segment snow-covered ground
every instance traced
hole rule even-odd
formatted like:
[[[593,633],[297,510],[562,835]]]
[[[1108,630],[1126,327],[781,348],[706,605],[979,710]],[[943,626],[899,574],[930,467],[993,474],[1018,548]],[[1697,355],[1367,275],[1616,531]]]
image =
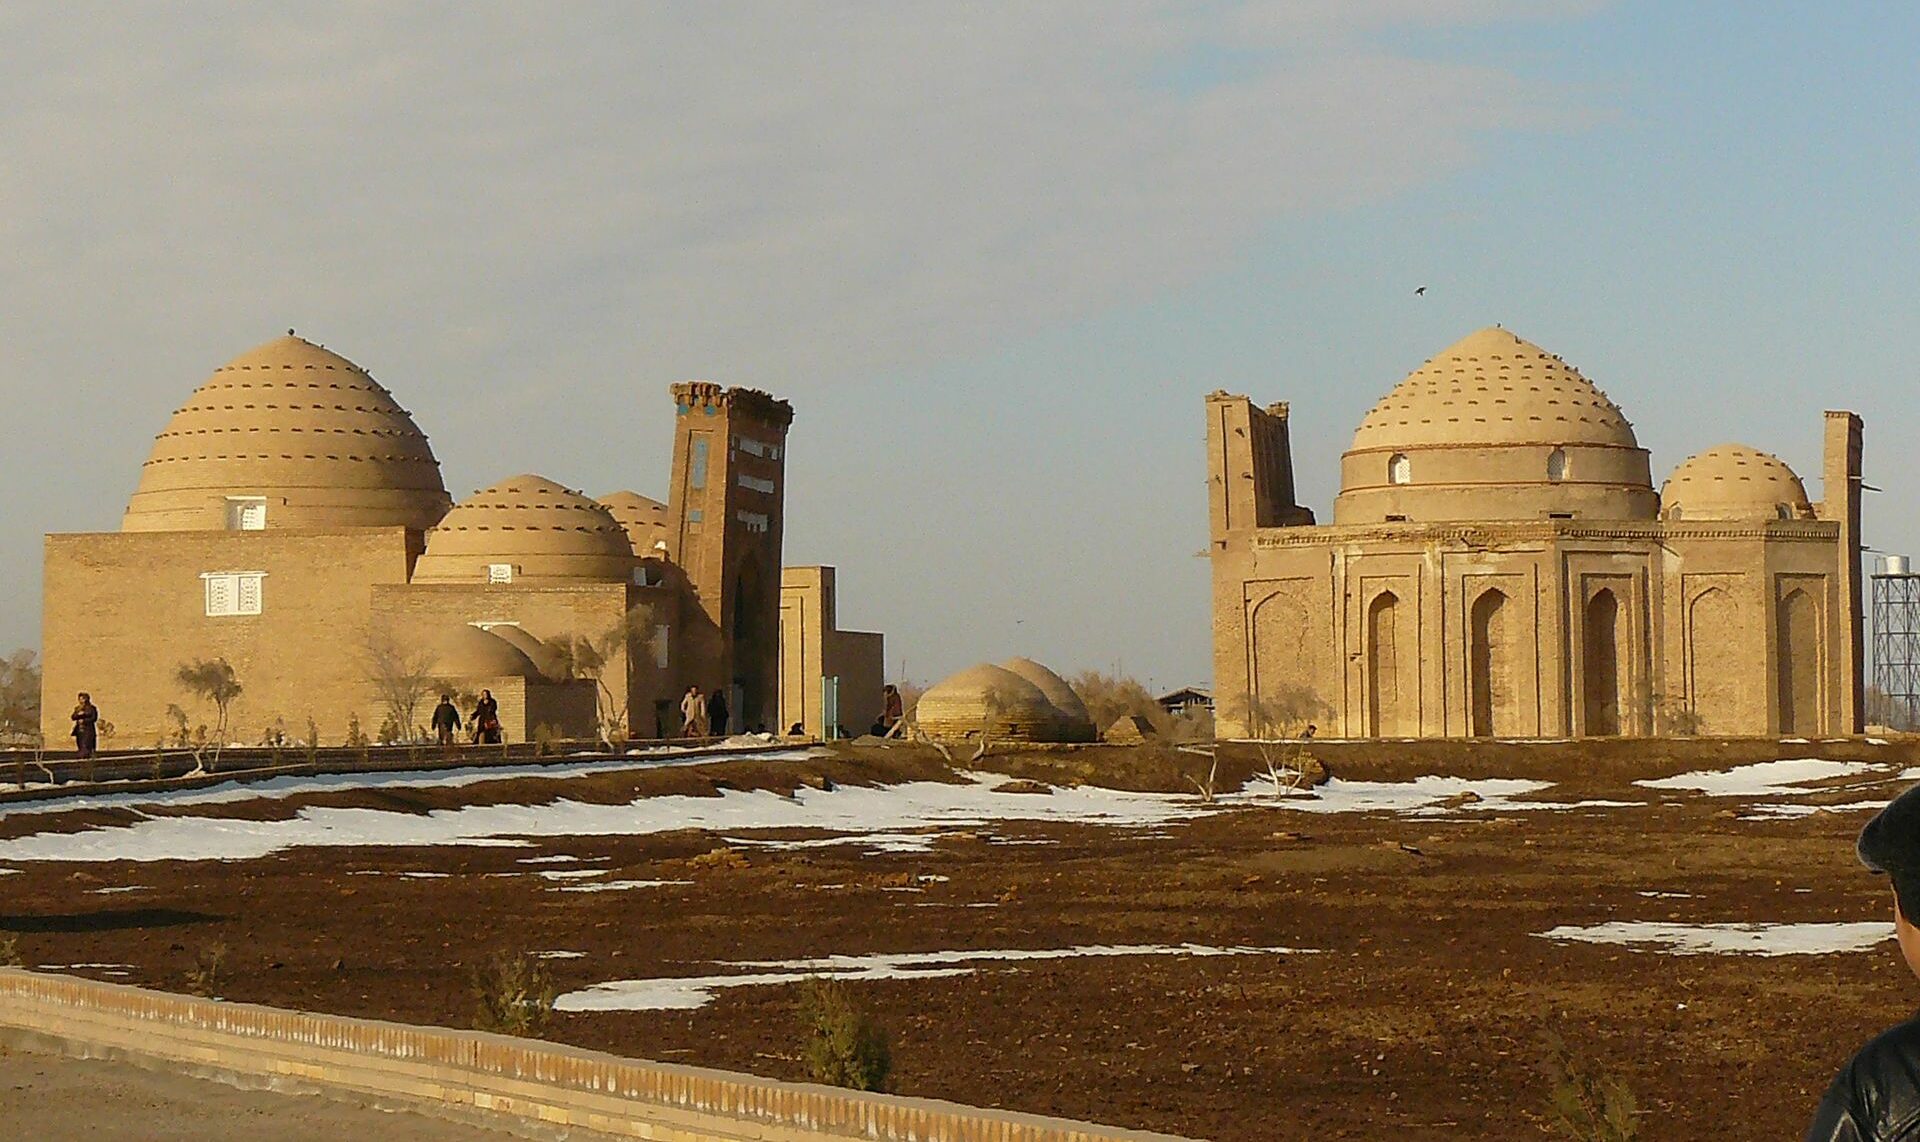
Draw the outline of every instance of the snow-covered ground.
[[[1673,955],[1732,954],[1768,956],[1831,954],[1864,951],[1894,937],[1892,922],[1738,923],[1690,924],[1663,922],[1616,921],[1592,926],[1562,926],[1536,934],[1550,940],[1625,945]]]
[[[647,769],[712,763],[717,760],[792,762],[825,755],[823,750],[791,749],[733,753],[721,758],[687,749],[665,747],[643,753],[548,765],[529,764],[393,771],[381,773],[348,773],[225,782],[205,788],[83,795],[52,800],[0,805],[0,820],[27,814],[65,813],[78,810],[113,809],[177,808],[359,790],[387,790],[417,788],[459,788],[482,783],[530,778],[559,781],[580,777]]]
[[[1607,803],[1554,803],[1523,800],[1551,784],[1541,781],[1423,777],[1407,782],[1329,781],[1310,796],[1275,797],[1265,779],[1208,803],[1190,795],[1143,793],[1084,786],[1054,789],[1049,795],[993,793],[1003,775],[975,774],[963,783],[913,782],[881,787],[839,786],[827,791],[803,787],[791,793],[725,790],[718,796],[655,795],[613,805],[563,799],[536,805],[476,805],[417,813],[362,808],[304,807],[290,818],[260,821],[186,815],[150,816],[130,824],[35,834],[0,841],[0,862],[67,861],[245,860],[302,847],[516,846],[537,838],[606,835],[639,836],[680,829],[704,829],[739,844],[799,849],[854,841],[874,851],[926,852],[942,832],[1023,823],[1077,823],[1131,829],[1156,829],[1209,813],[1258,806],[1312,813],[1395,812],[1424,815],[1512,810],[1552,810]],[[292,779],[263,793],[271,798],[352,787],[455,786],[506,776],[499,769],[420,775],[384,775],[379,779]],[[167,806],[174,809],[242,800],[259,786],[166,795],[83,798],[61,803],[62,808]],[[752,836],[769,830],[813,830],[825,836],[795,839]],[[579,773],[600,773],[627,763],[613,761],[580,768]],[[564,781],[568,769],[526,774]],[[1469,791],[1480,800],[1448,806],[1448,800]],[[572,878],[573,871],[546,870],[549,879]]]
[[[574,1012],[691,1009],[710,1003],[716,991],[724,988],[792,984],[810,977],[861,981],[940,978],[971,974],[988,965],[1092,957],[1177,956],[1186,957],[1250,956],[1311,953],[1314,949],[1279,947],[1217,947],[1182,943],[1178,945],[1095,945],[1049,949],[984,949],[891,954],[841,955],[783,961],[740,961],[715,964],[733,971],[707,976],[615,980],[564,994],[555,1001],[555,1009]]]
[[[1889,766],[1866,762],[1813,759],[1790,759],[1749,764],[1722,771],[1694,771],[1671,777],[1636,781],[1635,786],[1659,790],[1689,790],[1720,797],[1765,797],[1806,793],[1808,784],[1874,773],[1889,779],[1895,776]]]

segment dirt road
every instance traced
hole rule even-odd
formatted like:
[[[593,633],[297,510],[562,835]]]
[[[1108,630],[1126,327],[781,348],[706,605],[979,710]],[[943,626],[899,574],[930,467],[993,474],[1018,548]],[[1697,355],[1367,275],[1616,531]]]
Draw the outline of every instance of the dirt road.
[[[406,1112],[389,1112],[334,1097],[242,1090],[219,1082],[153,1071],[119,1062],[74,1059],[24,1050],[0,1048],[0,1138],[55,1142],[333,1142],[355,1139],[379,1139],[383,1142],[482,1142],[510,1139],[512,1135]]]

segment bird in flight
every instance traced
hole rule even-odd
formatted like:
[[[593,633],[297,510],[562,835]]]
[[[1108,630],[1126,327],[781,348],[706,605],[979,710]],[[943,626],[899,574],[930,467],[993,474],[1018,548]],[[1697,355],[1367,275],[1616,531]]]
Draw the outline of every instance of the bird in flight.
[[[1418,287],[1413,291],[1416,296],[1424,296],[1427,288],[1423,285]]]

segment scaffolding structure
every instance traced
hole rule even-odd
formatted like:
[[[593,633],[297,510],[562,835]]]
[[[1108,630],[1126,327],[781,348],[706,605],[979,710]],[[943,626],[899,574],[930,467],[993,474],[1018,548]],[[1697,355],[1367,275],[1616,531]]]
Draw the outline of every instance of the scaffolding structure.
[[[1873,684],[1878,700],[1885,703],[1884,712],[1877,710],[1889,728],[1901,730],[1920,729],[1920,574],[1907,573],[1905,559],[1888,560],[1889,570],[1872,576],[1873,656]]]

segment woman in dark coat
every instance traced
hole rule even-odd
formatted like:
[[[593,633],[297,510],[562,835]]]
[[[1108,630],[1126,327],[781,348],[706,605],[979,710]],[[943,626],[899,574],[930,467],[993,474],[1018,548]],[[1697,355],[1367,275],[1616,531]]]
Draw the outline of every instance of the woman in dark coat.
[[[88,693],[82,691],[78,696],[78,702],[71,716],[73,723],[71,734],[74,739],[78,758],[89,759],[94,756],[97,746],[97,726],[99,719],[99,709],[92,704]]]
[[[483,689],[470,721],[476,743],[497,744],[502,741],[502,730],[498,715],[498,704],[491,694],[490,690]]]

